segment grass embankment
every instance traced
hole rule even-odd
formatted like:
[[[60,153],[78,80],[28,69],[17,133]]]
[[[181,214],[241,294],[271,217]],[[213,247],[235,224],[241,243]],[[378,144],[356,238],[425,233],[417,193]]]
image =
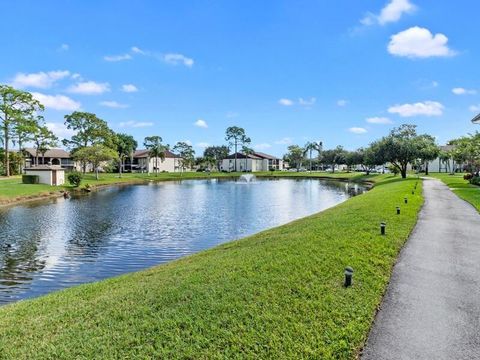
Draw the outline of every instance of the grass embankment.
[[[208,178],[228,178],[240,176],[243,173],[216,173],[187,172],[183,173],[159,173],[158,175],[141,173],[132,173],[122,174],[121,178],[116,174],[100,174],[99,180],[96,180],[95,175],[90,173],[84,175],[80,189],[84,188],[87,184],[92,188],[117,184],[129,184],[142,183],[148,181],[163,181]],[[73,191],[72,187],[68,185],[55,187],[41,184],[22,184],[21,177],[18,176],[7,179],[0,179],[0,204],[12,203],[55,195],[64,190]],[[299,173],[291,172],[261,172],[254,175],[261,177],[303,177],[307,176],[315,177],[358,180],[363,180],[364,176],[362,173],[329,173],[323,172],[307,173],[303,172]]]
[[[0,307],[0,353],[4,358],[21,359],[123,358],[202,359],[229,358],[263,358],[281,359],[316,358],[353,359],[365,341],[377,307],[385,290],[398,253],[415,224],[418,211],[422,203],[420,181],[415,195],[410,195],[416,180],[379,176],[377,186],[371,191],[316,215],[153,268],[147,270],[72,288],[36,299]],[[354,286],[347,289],[343,287],[343,270],[348,265],[354,268]],[[380,221],[387,221],[387,236],[378,235]],[[396,215],[395,206],[401,206],[401,215]],[[405,196],[409,199],[408,204],[402,203]]]
[[[444,173],[430,173],[430,176],[437,178],[441,180],[456,194],[462,199],[470,203],[480,212],[480,187],[475,185],[470,184],[468,181],[463,179],[464,174],[456,174],[452,175]]]

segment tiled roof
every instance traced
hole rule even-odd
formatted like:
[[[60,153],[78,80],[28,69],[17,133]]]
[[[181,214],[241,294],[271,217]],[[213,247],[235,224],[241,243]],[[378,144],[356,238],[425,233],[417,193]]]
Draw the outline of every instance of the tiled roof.
[[[27,168],[24,169],[27,170],[39,170],[43,171],[50,170],[66,170],[60,166],[56,165],[37,165],[39,166],[34,166]]]
[[[264,153],[260,152],[256,152],[253,154],[261,158],[272,160],[277,160],[278,158],[274,156]]]
[[[149,150],[147,149],[143,149],[139,150],[136,150],[133,157],[136,158],[145,158],[149,157]],[[165,153],[165,158],[178,158],[180,157],[176,154],[175,154],[168,150],[166,150]]]
[[[261,160],[262,158],[255,155],[251,154],[246,155],[243,153],[238,152],[237,155],[237,159],[245,159],[245,158]],[[226,157],[226,159],[235,159],[235,153]]]
[[[39,152],[39,156],[43,156],[47,158],[70,158],[70,153],[66,151],[63,149],[50,149],[46,151],[44,155],[40,153]],[[35,158],[36,155],[36,149],[34,148],[25,148],[25,151]]]

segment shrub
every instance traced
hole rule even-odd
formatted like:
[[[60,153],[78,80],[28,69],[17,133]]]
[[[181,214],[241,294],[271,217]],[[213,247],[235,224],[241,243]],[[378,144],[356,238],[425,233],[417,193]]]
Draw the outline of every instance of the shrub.
[[[25,184],[39,184],[39,176],[37,175],[22,175],[22,183]]]
[[[474,177],[472,173],[468,173],[463,176],[464,180],[467,180],[471,182],[472,178]]]
[[[390,165],[389,167],[388,165],[388,170],[396,176],[398,175],[400,171],[399,170],[396,166]]]
[[[471,178],[470,183],[474,185],[480,186],[480,176],[475,176]]]
[[[72,186],[76,187],[80,186],[82,179],[82,174],[78,172],[72,172],[67,175],[67,178],[69,182]]]

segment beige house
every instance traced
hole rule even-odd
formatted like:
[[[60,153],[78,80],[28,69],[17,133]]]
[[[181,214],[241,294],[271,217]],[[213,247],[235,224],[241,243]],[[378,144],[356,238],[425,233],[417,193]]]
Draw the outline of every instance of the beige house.
[[[259,152],[255,152],[251,154],[238,153],[230,155],[222,161],[221,167],[220,171],[234,172],[232,171],[249,172],[268,171],[279,170],[283,170],[284,168],[283,160],[267,154]]]
[[[165,158],[162,162],[161,158],[150,157],[149,150],[138,150],[134,152],[133,159],[127,159],[125,166],[125,170],[145,172],[149,173],[160,172],[177,172],[181,171],[181,164],[182,158],[175,154],[167,150],[165,153]]]
[[[25,168],[25,175],[35,175],[39,177],[39,183],[54,186],[64,185],[65,181],[65,169],[57,165],[40,165],[33,167]]]

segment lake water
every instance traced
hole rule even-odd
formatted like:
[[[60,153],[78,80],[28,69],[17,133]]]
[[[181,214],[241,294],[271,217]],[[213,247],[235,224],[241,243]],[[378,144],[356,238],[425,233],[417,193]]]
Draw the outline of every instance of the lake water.
[[[341,202],[365,190],[359,185],[333,181],[280,179],[272,180],[261,180],[251,183],[211,179],[116,187],[65,200],[61,198],[49,201],[0,209],[0,304],[37,296],[59,289],[142,269],[174,259],[318,212]]]

